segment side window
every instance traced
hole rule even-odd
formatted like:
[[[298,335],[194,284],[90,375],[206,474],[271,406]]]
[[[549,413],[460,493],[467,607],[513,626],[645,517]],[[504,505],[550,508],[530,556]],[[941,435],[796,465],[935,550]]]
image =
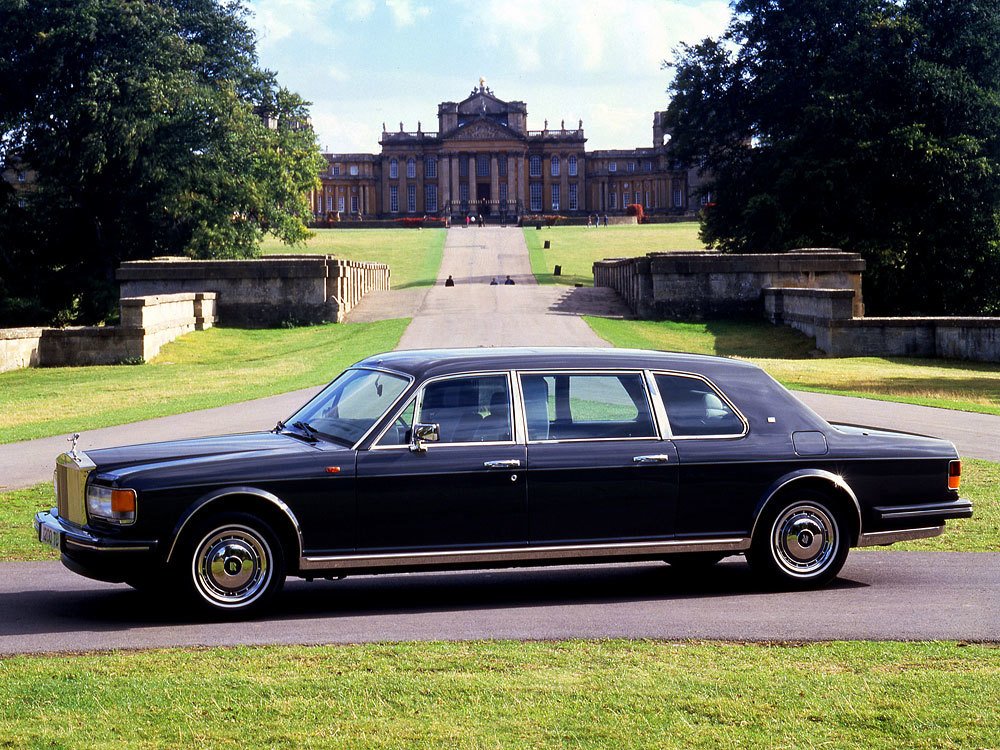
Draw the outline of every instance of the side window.
[[[485,375],[455,378],[433,382],[425,387],[418,421],[425,423],[437,423],[440,427],[440,443],[492,442],[509,442],[513,440],[508,377],[504,375]]]
[[[411,434],[415,405],[415,399],[411,399],[407,406],[400,414],[378,442],[378,446],[391,446],[408,445],[411,439],[412,433]]]
[[[656,433],[641,373],[602,374],[528,374],[521,376],[529,440],[567,440],[645,438],[655,438]]]
[[[709,384],[697,378],[675,375],[657,374],[654,378],[666,411],[672,434],[676,436],[738,436],[744,434],[745,428],[741,419]]]

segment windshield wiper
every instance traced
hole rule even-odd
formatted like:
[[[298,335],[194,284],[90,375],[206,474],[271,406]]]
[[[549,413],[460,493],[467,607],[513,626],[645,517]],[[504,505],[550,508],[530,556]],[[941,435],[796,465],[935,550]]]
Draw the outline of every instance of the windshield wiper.
[[[307,436],[314,442],[316,442],[322,434],[306,422],[302,421],[297,421],[292,424],[292,426],[306,433]]]

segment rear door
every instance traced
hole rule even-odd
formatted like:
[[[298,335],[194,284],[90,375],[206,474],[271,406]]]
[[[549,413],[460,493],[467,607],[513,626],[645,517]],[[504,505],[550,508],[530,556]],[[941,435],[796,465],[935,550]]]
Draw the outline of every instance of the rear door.
[[[527,430],[529,543],[534,545],[656,540],[673,535],[677,490],[677,454],[671,441],[660,439],[654,419],[649,391],[642,371],[562,371],[518,373]]]

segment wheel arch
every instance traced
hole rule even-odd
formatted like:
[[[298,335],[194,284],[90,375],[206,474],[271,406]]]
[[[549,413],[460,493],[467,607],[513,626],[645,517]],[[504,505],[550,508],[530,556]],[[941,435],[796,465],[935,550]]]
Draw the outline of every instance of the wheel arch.
[[[754,510],[750,539],[755,539],[758,522],[768,508],[790,492],[799,489],[810,489],[821,492],[839,500],[847,516],[851,531],[850,546],[856,546],[862,532],[862,514],[860,504],[855,493],[843,477],[823,469],[803,469],[785,475],[777,480],[763,493]]]
[[[187,509],[173,529],[165,562],[168,566],[174,559],[179,543],[185,534],[197,521],[208,514],[232,511],[255,514],[272,526],[286,552],[288,570],[297,570],[303,551],[303,542],[300,524],[291,509],[277,496],[265,490],[247,486],[238,486],[214,490],[201,497]]]

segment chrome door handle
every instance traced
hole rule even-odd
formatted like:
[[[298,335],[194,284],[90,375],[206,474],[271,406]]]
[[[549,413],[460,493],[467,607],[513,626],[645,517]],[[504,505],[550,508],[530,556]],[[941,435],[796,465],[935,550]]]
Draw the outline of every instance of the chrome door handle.
[[[669,462],[670,458],[669,454],[658,454],[654,455],[647,455],[635,456],[632,461],[637,464],[646,464],[665,463]]]
[[[485,468],[492,469],[508,469],[519,468],[521,464],[520,460],[514,459],[508,460],[497,460],[484,462]]]

